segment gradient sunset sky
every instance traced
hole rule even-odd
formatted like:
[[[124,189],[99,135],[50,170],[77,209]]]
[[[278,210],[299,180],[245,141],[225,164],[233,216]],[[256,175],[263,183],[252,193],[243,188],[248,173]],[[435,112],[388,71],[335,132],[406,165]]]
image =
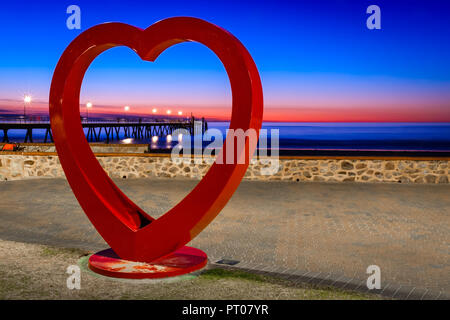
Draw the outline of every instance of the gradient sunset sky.
[[[29,110],[38,113],[48,113],[48,96],[52,73],[60,56],[68,44],[81,32],[99,23],[117,21],[144,28],[159,20],[174,16],[195,16],[219,25],[234,34],[247,48],[257,64],[263,83],[266,121],[305,121],[450,122],[450,1],[377,1],[342,0],[294,1],[74,1],[3,1],[0,10],[0,114],[20,113],[23,107],[23,96],[28,93],[34,98]],[[141,61],[129,48],[114,48],[99,56],[88,70],[83,84],[81,97],[82,113],[87,100],[95,104],[90,113],[123,113],[123,106],[130,105],[130,114],[150,114],[153,107],[161,113],[168,109],[225,120],[230,115],[231,93],[225,70],[216,56],[207,48],[195,43],[182,43],[169,49],[161,55],[155,63]],[[381,7],[381,30],[367,30],[366,25],[366,9],[371,3]],[[81,7],[81,30],[70,30],[66,28],[67,8],[71,3]]]

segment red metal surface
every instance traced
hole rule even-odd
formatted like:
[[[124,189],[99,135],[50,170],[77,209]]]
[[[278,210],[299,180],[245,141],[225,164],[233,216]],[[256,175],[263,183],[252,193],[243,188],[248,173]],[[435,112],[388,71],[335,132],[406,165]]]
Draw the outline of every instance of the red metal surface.
[[[202,251],[193,247],[184,246],[172,253],[156,260],[151,263],[131,261],[122,259],[111,249],[104,250],[90,256],[88,263],[90,269],[95,272],[106,276],[118,278],[141,279],[160,278],[177,276],[193,272],[202,268],[207,264],[207,255]]]
[[[118,188],[101,167],[90,148],[83,131],[80,120],[80,89],[85,72],[93,60],[104,51],[117,46],[126,46],[132,49],[144,60],[153,61],[166,49],[175,44],[186,41],[196,41],[211,49],[223,63],[230,81],[232,93],[232,115],[230,125],[230,129],[255,129],[258,135],[262,124],[263,106],[263,96],[260,78],[256,66],[246,48],[232,35],[220,27],[196,18],[178,17],[159,21],[145,30],[121,23],[108,23],[95,26],[82,33],[66,48],[55,69],[50,90],[50,116],[54,140],[59,157],[69,183],[82,208],[99,233],[120,257],[127,260],[149,262],[168,254],[184,246],[211,222],[225,205],[237,188],[249,164],[248,158],[243,164],[222,164],[214,163],[206,175],[191,192],[173,208],[158,219],[154,219],[135,204]],[[247,138],[244,146],[234,146],[238,154],[248,147],[252,155],[257,142],[250,143]],[[227,146],[225,142],[221,153],[227,154]]]

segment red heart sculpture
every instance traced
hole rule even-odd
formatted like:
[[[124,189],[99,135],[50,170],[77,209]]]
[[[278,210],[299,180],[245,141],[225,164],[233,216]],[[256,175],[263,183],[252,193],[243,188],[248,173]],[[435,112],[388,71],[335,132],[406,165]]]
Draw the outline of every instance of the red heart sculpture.
[[[230,80],[232,95],[232,113],[230,129],[254,129],[258,135],[262,124],[263,106],[263,96],[261,82],[256,66],[249,53],[239,40],[222,28],[197,18],[185,17],[176,17],[159,21],[145,30],[121,23],[108,23],[95,26],[82,33],[66,48],[55,69],[50,90],[50,111],[51,125],[56,149],[69,184],[85,213],[103,238],[120,257],[127,260],[149,262],[166,255],[182,247],[191,240],[214,219],[236,190],[249,164],[248,158],[245,163],[223,164],[214,163],[204,177],[190,193],[174,207],[158,219],[152,218],[129,199],[114,183],[99,164],[86,139],[80,120],[80,90],[84,75],[91,62],[101,53],[115,46],[126,46],[132,49],[144,60],[153,61],[166,49],[175,44],[186,41],[196,41],[206,46],[216,54],[223,64]],[[257,145],[246,138],[246,143],[241,149],[234,151],[238,154],[248,148],[251,155]],[[227,146],[224,142],[222,153],[225,159]]]

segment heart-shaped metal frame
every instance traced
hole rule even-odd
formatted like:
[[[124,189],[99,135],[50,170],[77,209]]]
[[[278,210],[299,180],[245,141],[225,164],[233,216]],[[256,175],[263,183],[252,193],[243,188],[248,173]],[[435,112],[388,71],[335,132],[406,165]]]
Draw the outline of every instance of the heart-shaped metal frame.
[[[255,130],[258,136],[262,124],[263,106],[263,96],[260,78],[255,64],[249,53],[239,40],[222,28],[200,19],[188,17],[174,17],[157,22],[145,30],[122,23],[108,23],[95,26],[85,31],[72,41],[61,56],[53,75],[49,98],[51,124],[56,150],[68,181],[83,210],[103,238],[120,257],[127,260],[149,262],[173,252],[190,241],[213,220],[231,197],[240,183],[249,164],[248,157],[244,163],[222,164],[215,162],[205,176],[187,196],[170,210],[158,219],[152,218],[129,199],[112,181],[96,159],[86,139],[80,120],[80,90],[85,73],[92,61],[101,53],[113,47],[124,46],[131,48],[144,60],[153,61],[167,48],[180,42],[191,41],[199,42],[213,51],[223,63],[230,81],[232,93],[232,112],[230,129]],[[235,145],[235,154],[241,154],[247,150],[252,155],[257,143],[246,137],[245,146]],[[222,156],[226,158],[227,144],[223,143]]]

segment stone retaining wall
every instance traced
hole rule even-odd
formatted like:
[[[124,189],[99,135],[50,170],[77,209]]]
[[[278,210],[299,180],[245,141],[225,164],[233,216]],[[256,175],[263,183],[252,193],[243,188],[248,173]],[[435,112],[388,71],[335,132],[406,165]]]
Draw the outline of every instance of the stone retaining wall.
[[[385,182],[408,183],[449,183],[450,177],[450,160],[422,160],[400,159],[394,160],[372,159],[321,159],[293,157],[289,158],[285,157],[279,160],[279,170],[276,174],[268,175],[263,175],[261,169],[266,169],[271,165],[256,160],[250,166],[244,179],[255,180],[311,181],[346,182]],[[199,179],[209,170],[210,163],[196,163],[192,160],[187,163],[174,163],[169,156],[140,154],[101,155],[97,154],[97,158],[104,169],[111,177],[122,178],[155,177],[184,177]],[[12,180],[42,177],[63,177],[64,173],[60,165],[57,155],[53,153],[44,154],[22,153],[20,154],[0,154],[0,180]]]

